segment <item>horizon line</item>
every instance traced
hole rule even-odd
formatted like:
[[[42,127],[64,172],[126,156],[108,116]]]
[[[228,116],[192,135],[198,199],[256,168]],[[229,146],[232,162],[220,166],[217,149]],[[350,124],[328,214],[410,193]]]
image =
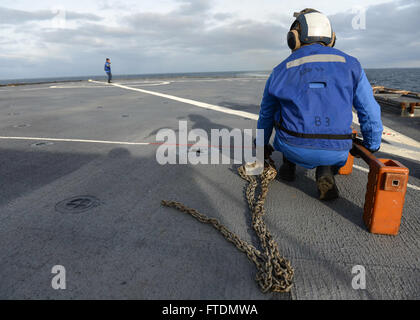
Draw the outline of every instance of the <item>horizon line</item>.
[[[170,72],[148,73],[140,73],[118,74],[113,74],[113,77],[136,76],[148,76],[171,75],[182,75],[205,74],[210,74],[233,73],[261,72],[270,72],[273,70],[229,70],[227,71],[204,71],[182,72]],[[35,80],[50,79],[58,79],[63,78],[77,80],[83,80],[90,77],[103,77],[106,75],[99,74],[94,75],[87,75],[69,76],[65,75],[59,76],[43,76],[39,77],[17,78],[0,78],[0,81],[4,82],[5,81]],[[369,68],[364,68],[364,70],[397,69],[420,69],[420,67],[373,67]]]

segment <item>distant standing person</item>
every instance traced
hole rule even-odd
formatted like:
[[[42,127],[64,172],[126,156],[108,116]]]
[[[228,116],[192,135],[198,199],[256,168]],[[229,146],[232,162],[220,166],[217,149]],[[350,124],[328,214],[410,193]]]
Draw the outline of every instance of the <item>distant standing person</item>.
[[[108,78],[108,83],[111,83],[112,78],[111,67],[111,63],[109,58],[106,58],[106,60],[105,64],[104,69],[107,74]]]

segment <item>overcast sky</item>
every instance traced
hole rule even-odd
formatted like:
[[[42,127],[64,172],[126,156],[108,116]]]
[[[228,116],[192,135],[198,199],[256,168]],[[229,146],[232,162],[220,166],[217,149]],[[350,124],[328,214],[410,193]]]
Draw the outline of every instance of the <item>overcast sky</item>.
[[[113,74],[130,74],[215,71],[270,70],[290,54],[286,41],[286,34],[293,20],[293,12],[309,7],[316,8],[329,16],[338,38],[336,48],[357,57],[365,68],[380,67],[420,67],[420,0],[349,0],[333,1],[329,0],[303,1],[257,0],[44,0],[1,0],[0,5],[0,79],[93,75],[102,74],[105,57],[112,58]]]

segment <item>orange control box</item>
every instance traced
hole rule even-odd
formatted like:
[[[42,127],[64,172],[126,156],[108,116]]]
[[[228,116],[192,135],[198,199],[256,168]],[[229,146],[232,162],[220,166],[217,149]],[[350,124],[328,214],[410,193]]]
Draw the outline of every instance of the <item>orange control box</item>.
[[[354,160],[354,156],[352,156],[349,152],[348,158],[346,164],[342,167],[340,168],[338,173],[341,175],[349,175],[352,173],[353,169]],[[357,134],[357,131],[353,129],[352,132],[355,134]]]
[[[349,152],[349,155],[346,164],[342,167],[340,168],[338,173],[341,175],[350,175],[352,172],[353,170],[354,158]]]
[[[370,155],[369,160],[370,171],[368,176],[368,180],[363,217],[364,222],[370,232],[376,234],[397,235],[399,231],[404,203],[409,174],[409,169],[402,165],[400,162],[388,159],[378,159]]]

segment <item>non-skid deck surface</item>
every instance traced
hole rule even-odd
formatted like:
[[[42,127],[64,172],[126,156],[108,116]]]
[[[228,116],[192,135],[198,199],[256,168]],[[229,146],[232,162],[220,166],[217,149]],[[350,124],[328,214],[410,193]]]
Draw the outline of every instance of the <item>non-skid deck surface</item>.
[[[156,133],[163,128],[177,129],[179,120],[187,120],[189,128],[213,129],[256,128],[256,120],[216,111],[145,93],[92,82],[0,88],[0,294],[1,299],[83,299],[386,299],[420,298],[420,196],[420,163],[397,154],[378,153],[379,157],[398,159],[411,170],[400,234],[395,237],[369,234],[363,224],[362,215],[367,176],[364,163],[356,159],[357,168],[351,176],[337,178],[342,198],[330,203],[318,202],[313,172],[299,168],[297,182],[287,183],[276,180],[271,184],[267,202],[267,224],[279,245],[280,252],[290,260],[295,269],[295,284],[290,294],[262,294],[254,280],[255,268],[246,257],[209,226],[201,224],[189,216],[160,205],[160,199],[176,200],[218,219],[244,239],[256,245],[243,192],[246,182],[236,175],[236,165],[159,165],[156,160],[156,145],[141,144],[156,141]],[[118,81],[127,86],[257,114],[266,78],[239,78],[233,79],[175,79],[150,82],[136,81]],[[59,202],[76,196],[92,196],[99,200],[99,205],[81,213],[62,213],[55,207]],[[420,136],[417,119],[397,119],[392,115],[383,114],[384,124],[418,142]],[[51,285],[53,265],[63,265],[66,269],[66,290],[53,290]],[[352,289],[352,267],[361,264],[366,268],[366,290]],[[275,154],[276,163],[281,165],[281,154]]]

